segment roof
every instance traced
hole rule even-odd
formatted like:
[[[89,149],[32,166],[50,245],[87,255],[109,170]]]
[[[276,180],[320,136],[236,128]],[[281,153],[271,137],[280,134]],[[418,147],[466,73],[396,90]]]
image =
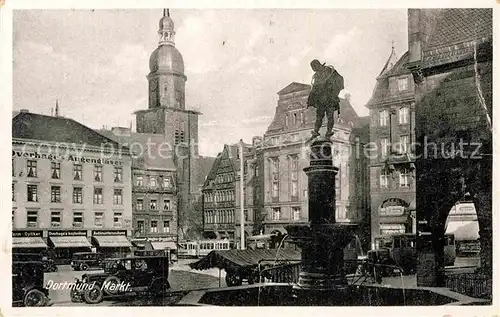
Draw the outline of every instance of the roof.
[[[201,156],[198,161],[199,167],[197,174],[198,180],[198,184],[203,185],[205,180],[208,176],[217,158],[215,157],[211,157]]]
[[[491,42],[493,33],[492,22],[492,10],[488,8],[484,9],[455,9],[441,9],[437,15],[435,21],[435,26],[429,35],[429,39],[427,43],[423,48],[423,61],[424,67],[430,67],[458,61],[473,58],[474,45],[466,44],[474,40],[478,44],[485,42]]]
[[[296,250],[288,249],[282,249],[277,252],[277,250],[269,249],[247,249],[245,250],[231,250],[211,251],[208,255],[196,262],[189,264],[192,269],[200,270],[204,270],[216,267],[222,269],[239,267],[254,266],[258,265],[260,260],[280,260],[301,261],[301,252]]]
[[[160,134],[139,133],[131,132],[117,135],[111,130],[98,130],[98,132],[119,143],[130,148],[133,153],[134,159],[134,165],[145,169],[154,168],[172,170],[176,170],[176,167],[173,161],[173,154],[168,154],[164,152],[168,147],[163,146],[166,141],[164,136]]]
[[[220,163],[221,159],[229,159],[234,172],[236,173],[240,171],[239,156],[239,143],[234,144],[225,144],[222,152],[215,158],[211,158],[205,164],[209,165],[209,162],[212,162],[207,173],[203,175],[207,175],[200,183],[205,187],[209,186],[210,182],[208,181],[215,179]],[[254,149],[252,145],[244,143],[244,157],[254,156]]]
[[[117,142],[70,118],[50,116],[26,112],[21,112],[12,118],[12,138],[36,140],[62,143],[79,144],[100,147],[105,144],[110,144],[118,149],[119,145]]]
[[[367,104],[368,106],[374,104],[378,102],[383,101],[392,97],[400,97],[400,94],[392,95],[389,86],[389,77],[396,76],[406,74],[411,74],[410,70],[406,68],[405,64],[409,61],[409,53],[405,52],[393,67],[382,74],[378,77],[370,99]],[[406,93],[413,94],[413,91],[410,91]],[[407,92],[402,92],[404,94]]]
[[[397,55],[395,51],[394,47],[392,47],[391,53],[382,70],[379,75],[380,76],[384,75],[387,72],[392,69],[393,66],[397,63],[398,59]]]
[[[492,36],[492,9],[474,9],[454,8],[452,9],[443,9],[438,15],[436,21],[435,32],[431,33],[428,43],[424,50],[429,50],[435,48],[447,46],[451,44],[458,43],[483,37],[488,37]]]
[[[284,88],[280,90],[277,94],[279,95],[283,95],[291,93],[296,92],[307,90],[311,89],[310,88],[310,85],[305,84],[296,82],[292,82]]]

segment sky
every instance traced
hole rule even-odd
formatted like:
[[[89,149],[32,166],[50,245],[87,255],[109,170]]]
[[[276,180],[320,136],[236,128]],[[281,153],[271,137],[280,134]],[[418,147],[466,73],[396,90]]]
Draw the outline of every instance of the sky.
[[[310,83],[312,74],[309,64],[315,58],[334,66],[344,78],[346,91],[351,95],[351,103],[359,115],[368,115],[366,104],[371,95],[377,77],[390,54],[392,44],[400,57],[407,49],[407,9],[382,10],[326,9],[247,9],[213,10],[174,9],[169,11],[176,28],[176,46],[183,56],[186,76],[186,108],[202,112],[199,123],[200,154],[214,156],[222,150],[224,144],[234,143],[241,139],[250,144],[253,136],[262,136],[271,122],[277,106],[277,92],[292,82]],[[94,129],[106,127],[135,125],[134,111],[148,108],[148,90],[149,56],[158,45],[158,22],[162,15],[162,9],[112,10],[46,10],[15,10],[13,14],[13,110],[27,109],[32,112],[50,115],[58,98],[61,115],[72,118]]]

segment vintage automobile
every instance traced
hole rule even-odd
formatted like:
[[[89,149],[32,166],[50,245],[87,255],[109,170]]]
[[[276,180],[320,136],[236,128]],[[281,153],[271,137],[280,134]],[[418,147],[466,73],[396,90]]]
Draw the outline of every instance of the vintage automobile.
[[[73,254],[71,262],[71,267],[76,271],[85,271],[90,268],[99,269],[103,269],[103,263],[104,255],[100,253],[90,252],[79,252]]]
[[[168,280],[169,270],[169,264],[168,257],[164,256],[135,256],[131,257],[108,259],[105,262],[104,273],[96,273],[84,274],[81,280],[75,278],[75,287],[71,289],[71,300],[74,302],[84,301],[90,304],[96,304],[108,297],[119,296],[129,294],[146,294],[151,296],[162,295],[166,293],[170,287]]]
[[[44,253],[13,253],[12,256],[12,260],[15,261],[27,262],[28,261],[38,261],[43,263],[44,267],[44,272],[56,272],[59,270],[58,269],[53,258],[48,254]]]
[[[27,307],[38,306],[50,306],[49,290],[44,287],[44,263],[40,261],[13,261],[12,266],[12,306],[23,306]]]

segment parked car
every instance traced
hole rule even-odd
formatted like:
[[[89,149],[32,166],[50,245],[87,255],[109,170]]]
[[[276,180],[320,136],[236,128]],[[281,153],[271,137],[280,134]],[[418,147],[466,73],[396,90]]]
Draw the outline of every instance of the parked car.
[[[136,256],[111,259],[105,261],[105,268],[103,273],[84,274],[81,280],[75,279],[76,286],[71,289],[71,298],[73,302],[84,301],[90,304],[96,304],[108,297],[115,296],[119,296],[132,293],[137,294],[160,295],[165,294],[170,287],[168,280],[169,266],[168,256]]]
[[[44,267],[44,272],[56,272],[59,270],[58,269],[53,258],[48,254],[40,253],[13,253],[12,256],[12,260],[15,261],[27,262],[32,261],[38,261],[43,263]]]
[[[44,306],[50,306],[49,290],[44,287],[44,263],[40,261],[13,261],[12,266],[12,305],[15,306],[35,307]]]
[[[103,263],[104,255],[100,253],[90,252],[83,252],[79,253],[74,253],[72,259],[71,264],[72,268],[76,271],[85,271],[90,268],[99,269],[103,269]]]

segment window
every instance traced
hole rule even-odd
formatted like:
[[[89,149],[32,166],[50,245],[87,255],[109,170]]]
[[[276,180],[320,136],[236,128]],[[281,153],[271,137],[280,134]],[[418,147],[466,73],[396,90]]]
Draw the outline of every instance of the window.
[[[152,220],[150,224],[150,232],[153,233],[157,233],[158,231],[158,224],[156,220]]]
[[[143,207],[143,199],[137,199],[136,204],[136,210],[141,210],[145,209]]]
[[[163,232],[165,233],[169,233],[170,231],[170,222],[168,221],[164,221],[163,224]]]
[[[380,173],[380,187],[386,188],[388,187],[389,175],[388,171],[386,169],[382,169]]]
[[[389,114],[387,110],[383,110],[379,112],[379,125],[382,126],[387,126],[388,124],[389,118]]]
[[[94,226],[97,227],[103,227],[104,225],[104,213],[102,212],[95,212],[94,215]]]
[[[143,186],[144,182],[143,181],[143,177],[142,175],[138,175],[137,177],[136,175],[136,186]]]
[[[249,221],[248,212],[248,210],[244,210],[244,219],[245,221]]]
[[[399,124],[407,124],[409,121],[409,108],[407,107],[403,107],[399,109],[399,114],[398,118]]]
[[[272,220],[280,220],[281,218],[281,211],[280,207],[275,207],[273,208],[272,209]]]
[[[299,196],[298,195],[298,182],[295,180],[293,180],[291,184],[292,185],[291,188],[291,195],[295,197]]]
[[[407,135],[403,135],[400,137],[399,152],[402,153],[408,153],[410,144],[409,140],[409,136]]]
[[[38,202],[37,187],[37,185],[27,185],[27,201],[30,202]]]
[[[56,228],[61,226],[61,211],[51,211],[51,227]]]
[[[273,175],[279,173],[279,160],[278,158],[274,158],[272,159],[271,160],[271,167],[272,171],[271,171]]]
[[[272,194],[272,198],[278,198],[279,196],[279,183],[277,182],[273,182]]]
[[[163,187],[168,188],[169,188],[173,185],[172,184],[170,177],[165,177],[163,180]]]
[[[37,177],[37,161],[32,160],[28,160],[27,163],[28,177]]]
[[[292,214],[293,220],[298,221],[296,220],[300,220],[300,207],[292,207]]]
[[[164,200],[164,210],[166,210],[166,211],[170,210],[170,200]]]
[[[404,91],[408,89],[408,78],[399,78],[398,81],[398,90],[400,91]]]
[[[102,182],[102,173],[103,167],[101,166],[94,166],[94,181],[98,182]]]
[[[291,134],[291,139],[290,137],[291,142],[298,142],[299,140],[299,134],[297,133],[293,134]]]
[[[16,184],[12,183],[12,201],[15,201],[15,185]]]
[[[75,211],[74,213],[73,211],[73,227],[78,228],[82,228],[83,226],[83,212],[79,211]]]
[[[285,119],[285,127],[288,127],[288,114],[286,114]]]
[[[122,212],[114,212],[113,219],[113,227],[117,228],[121,228],[122,226]]]
[[[254,170],[254,174],[256,177],[259,176],[259,166],[257,165],[255,165]]]
[[[271,145],[278,145],[279,143],[279,137],[277,136],[275,137],[271,137]]]
[[[138,220],[137,223],[137,232],[140,232],[138,233],[144,234],[145,232],[145,225],[143,220]]]
[[[81,180],[83,179],[82,170],[82,165],[80,164],[74,164],[73,167],[73,176],[74,180],[82,181]]]
[[[54,203],[60,203],[61,201],[61,187],[59,186],[51,186],[51,202]]]
[[[157,186],[156,177],[157,176],[151,176],[150,179],[150,185],[151,187],[155,187]]]
[[[121,205],[123,204],[123,200],[122,189],[114,189],[113,202],[114,205]]]
[[[12,175],[14,178],[15,174],[15,162],[13,158],[12,159]]]
[[[293,120],[292,121],[293,125],[296,125],[297,123],[297,113],[293,113],[293,118],[292,116]]]
[[[28,210],[27,213],[27,227],[30,228],[34,228],[38,227],[38,211],[36,210]]]
[[[407,168],[402,168],[400,172],[400,187],[409,187],[410,185],[410,170]]]
[[[381,151],[381,155],[382,157],[386,157],[388,154],[388,150],[390,145],[389,144],[389,139],[387,138],[381,138],[380,141]]]
[[[114,182],[117,183],[121,183],[123,178],[123,168],[121,167],[114,167]]]
[[[74,187],[73,190],[73,203],[78,204],[84,203],[83,202],[83,189],[80,187]]]
[[[60,163],[58,162],[51,162],[51,175],[52,179],[60,179]]]
[[[93,200],[94,204],[103,204],[103,188],[94,188]]]
[[[150,209],[153,210],[157,210],[157,200],[151,200],[150,205]]]

